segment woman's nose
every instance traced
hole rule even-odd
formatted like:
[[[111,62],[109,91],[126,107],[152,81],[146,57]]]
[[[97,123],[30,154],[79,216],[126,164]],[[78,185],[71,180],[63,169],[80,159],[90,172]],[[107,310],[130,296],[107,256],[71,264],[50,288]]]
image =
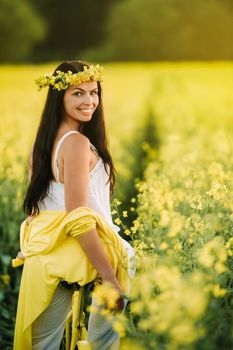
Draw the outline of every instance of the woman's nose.
[[[86,94],[85,93],[83,102],[86,104],[92,104],[92,96],[90,94]]]

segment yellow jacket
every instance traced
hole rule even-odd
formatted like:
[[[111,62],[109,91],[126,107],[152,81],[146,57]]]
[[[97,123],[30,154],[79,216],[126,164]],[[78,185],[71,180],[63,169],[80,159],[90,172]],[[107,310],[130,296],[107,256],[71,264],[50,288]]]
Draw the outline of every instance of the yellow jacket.
[[[58,284],[61,279],[70,282],[77,282],[82,286],[97,278],[97,272],[82,249],[77,238],[96,228],[120,284],[124,293],[129,294],[128,256],[121,239],[104,219],[98,214],[88,207],[79,207],[68,213],[62,211],[42,210],[28,226],[27,220],[23,221],[20,228],[20,247],[25,259],[20,288],[16,320],[14,342],[14,350],[28,350],[32,348],[31,331],[31,325],[35,320],[48,306]],[[12,265],[15,267],[20,265],[20,259],[14,259]]]

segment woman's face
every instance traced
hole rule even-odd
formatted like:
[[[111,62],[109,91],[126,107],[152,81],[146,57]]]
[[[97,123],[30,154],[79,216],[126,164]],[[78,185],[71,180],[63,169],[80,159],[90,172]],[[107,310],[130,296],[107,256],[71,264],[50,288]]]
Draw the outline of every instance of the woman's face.
[[[88,122],[91,118],[99,103],[98,86],[97,82],[85,82],[78,85],[68,87],[64,94],[63,102],[64,108],[64,119],[77,124],[79,127],[82,122]]]

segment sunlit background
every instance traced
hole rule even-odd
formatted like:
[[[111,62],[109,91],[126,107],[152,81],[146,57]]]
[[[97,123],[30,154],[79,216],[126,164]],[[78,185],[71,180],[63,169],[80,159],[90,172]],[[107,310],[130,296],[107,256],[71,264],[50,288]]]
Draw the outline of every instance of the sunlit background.
[[[53,70],[61,60],[79,59],[102,64],[104,68],[104,106],[110,149],[118,172],[116,186],[112,201],[112,216],[121,229],[121,235],[132,243],[136,251],[138,272],[132,288],[132,300],[124,318],[115,319],[115,327],[123,337],[121,349],[150,350],[233,350],[233,299],[232,295],[233,245],[233,157],[233,0],[119,0],[79,1],[65,0],[0,0],[0,237],[0,349],[11,350],[20,277],[20,271],[11,269],[11,261],[19,249],[19,227],[25,217],[22,207],[28,176],[28,157],[35,135],[47,91],[38,92],[34,81],[39,75]]]
[[[0,62],[35,62],[61,60],[75,58],[103,61],[120,61],[201,60],[229,60],[233,58],[233,23],[232,19],[233,7],[233,0],[211,0],[190,2],[186,0],[103,0],[96,1],[90,0],[83,1],[63,0],[22,0],[16,5],[15,0],[0,0]]]

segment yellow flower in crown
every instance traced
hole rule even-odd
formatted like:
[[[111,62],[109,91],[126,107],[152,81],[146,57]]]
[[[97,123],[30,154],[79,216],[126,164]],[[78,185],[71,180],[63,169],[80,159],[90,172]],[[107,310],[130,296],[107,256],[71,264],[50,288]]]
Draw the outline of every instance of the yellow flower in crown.
[[[88,67],[84,65],[84,70],[77,73],[73,73],[72,71],[64,72],[57,70],[55,75],[52,73],[47,73],[34,81],[38,87],[38,91],[45,87],[51,86],[55,89],[59,91],[64,90],[70,85],[78,85],[84,82],[95,81],[103,82],[102,74],[103,76],[103,68],[99,65],[92,65]]]

